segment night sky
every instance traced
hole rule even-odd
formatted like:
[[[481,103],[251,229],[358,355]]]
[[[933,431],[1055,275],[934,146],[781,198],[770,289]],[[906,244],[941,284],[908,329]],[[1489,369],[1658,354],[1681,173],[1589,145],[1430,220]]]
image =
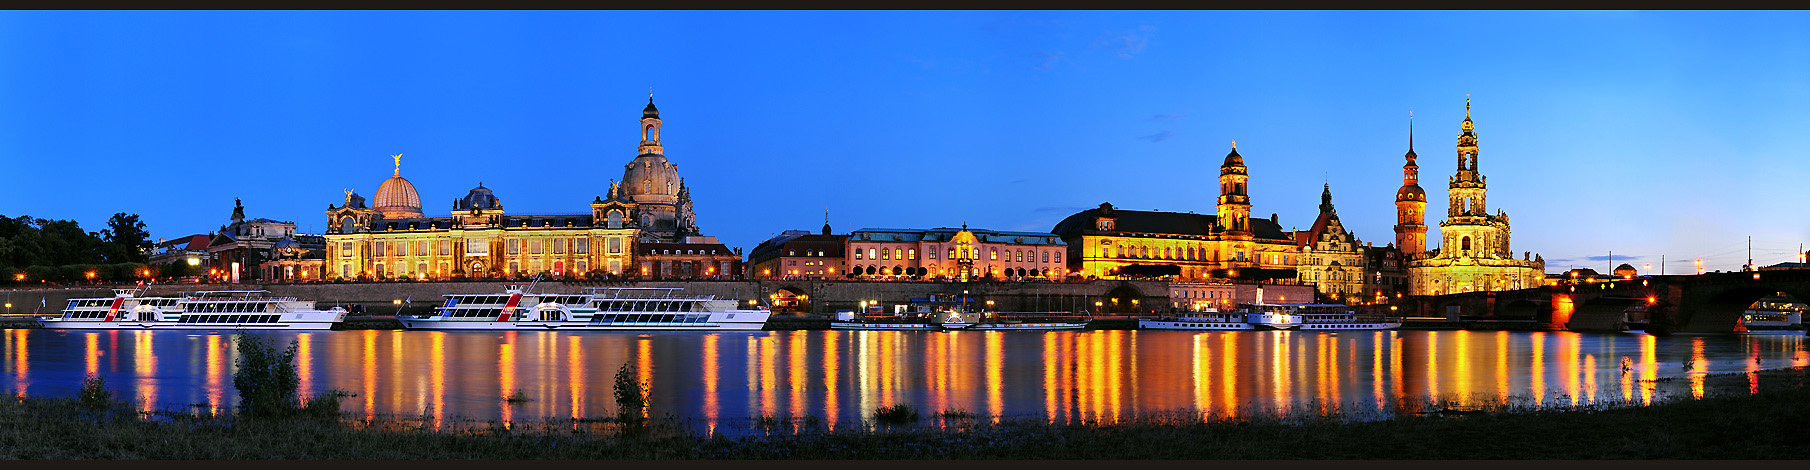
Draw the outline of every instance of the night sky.
[[[1803,210],[1810,188],[1810,15],[1802,12],[1207,12],[2,12],[0,21],[0,152],[8,182],[0,192],[0,214],[76,220],[97,232],[113,212],[139,213],[156,239],[205,233],[227,223],[236,196],[251,216],[295,221],[304,233],[324,232],[326,205],[342,203],[345,187],[370,197],[392,170],[391,154],[403,153],[402,174],[420,190],[426,214],[439,217],[481,180],[512,214],[583,213],[636,154],[638,120],[651,86],[664,120],[667,155],[692,189],[699,227],[733,247],[749,248],[786,229],[817,230],[827,209],[836,231],[969,225],[1000,230],[1049,231],[1061,218],[1107,201],[1123,209],[1212,213],[1218,167],[1234,139],[1249,166],[1254,217],[1278,213],[1284,229],[1311,226],[1323,184],[1330,184],[1343,222],[1366,242],[1389,243],[1412,109],[1424,188],[1429,192],[1429,246],[1436,246],[1465,98],[1471,97],[1491,210],[1506,209],[1513,225],[1512,251],[1543,253],[1549,272],[1627,262],[1685,274],[1700,257],[1711,270],[1740,269],[1751,235],[1757,264],[1791,261],[1810,233]]]

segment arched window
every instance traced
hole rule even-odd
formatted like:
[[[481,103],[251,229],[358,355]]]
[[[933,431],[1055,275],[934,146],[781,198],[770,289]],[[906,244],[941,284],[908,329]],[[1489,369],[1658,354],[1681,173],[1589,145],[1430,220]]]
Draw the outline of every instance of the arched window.
[[[355,222],[353,217],[348,216],[342,218],[340,221],[340,229],[341,233],[351,233],[355,227]]]
[[[1471,250],[1471,238],[1467,236],[1462,238],[1461,243],[1461,250]]]

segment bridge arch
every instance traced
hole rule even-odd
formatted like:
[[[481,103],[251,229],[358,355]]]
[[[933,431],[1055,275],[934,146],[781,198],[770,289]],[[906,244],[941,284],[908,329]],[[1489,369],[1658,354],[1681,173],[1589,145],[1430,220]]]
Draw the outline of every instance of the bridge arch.
[[[1710,293],[1700,300],[1695,302],[1687,301],[1685,306],[1678,310],[1677,330],[1681,332],[1712,333],[1722,333],[1734,331],[1736,326],[1741,324],[1742,317],[1749,308],[1762,299],[1780,293],[1799,299],[1810,299],[1810,290],[1801,285],[1790,286],[1767,283],[1757,285],[1733,287]]]
[[[1587,299],[1581,304],[1577,305],[1566,325],[1567,329],[1577,331],[1624,331],[1627,327],[1625,320],[1625,313],[1628,308],[1647,302],[1648,299],[1630,296],[1605,295]]]
[[[1500,309],[1499,318],[1506,320],[1537,320],[1542,306],[1532,300],[1526,299],[1519,299],[1503,305]]]
[[[788,285],[780,287],[770,294],[769,298],[774,313],[811,313],[810,298],[805,289],[796,286]]]
[[[1154,305],[1147,305],[1143,294],[1130,284],[1123,284],[1106,293],[1107,300],[1104,306],[1108,312],[1126,314],[1140,312],[1149,307],[1154,307]]]

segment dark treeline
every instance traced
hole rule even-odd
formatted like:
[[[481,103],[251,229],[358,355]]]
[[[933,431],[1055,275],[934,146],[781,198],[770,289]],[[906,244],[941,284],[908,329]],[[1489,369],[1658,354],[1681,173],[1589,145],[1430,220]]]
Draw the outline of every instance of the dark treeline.
[[[76,221],[36,218],[30,216],[8,217],[0,214],[0,272],[7,273],[4,282],[25,283],[84,281],[121,281],[154,276],[145,264],[153,247],[144,224],[136,214],[117,213],[108,220],[107,227],[95,233],[83,230]]]

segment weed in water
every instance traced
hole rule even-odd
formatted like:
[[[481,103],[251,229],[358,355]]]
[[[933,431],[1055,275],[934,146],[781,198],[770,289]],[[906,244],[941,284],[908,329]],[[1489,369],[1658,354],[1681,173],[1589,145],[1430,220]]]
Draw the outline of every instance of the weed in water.
[[[906,424],[915,422],[919,420],[919,415],[917,411],[909,405],[903,404],[896,404],[890,407],[882,407],[875,410],[873,416],[876,421],[885,424]]]
[[[526,396],[523,390],[517,389],[505,394],[502,398],[503,402],[511,404],[520,404],[532,401],[532,399]]]
[[[288,348],[279,352],[266,339],[246,334],[234,337],[239,356],[236,362],[237,369],[233,377],[233,383],[240,396],[242,407],[248,416],[283,416],[298,410],[297,395],[300,380],[296,370],[295,361],[299,346],[297,342],[292,340]]]
[[[618,421],[625,423],[641,423],[647,404],[648,388],[642,384],[636,369],[632,367],[628,363],[624,363],[619,369],[615,377],[615,398],[619,408],[618,413]]]
[[[90,408],[100,408],[109,404],[113,398],[112,392],[107,386],[104,378],[98,374],[90,373],[85,376],[78,397],[81,404]]]

